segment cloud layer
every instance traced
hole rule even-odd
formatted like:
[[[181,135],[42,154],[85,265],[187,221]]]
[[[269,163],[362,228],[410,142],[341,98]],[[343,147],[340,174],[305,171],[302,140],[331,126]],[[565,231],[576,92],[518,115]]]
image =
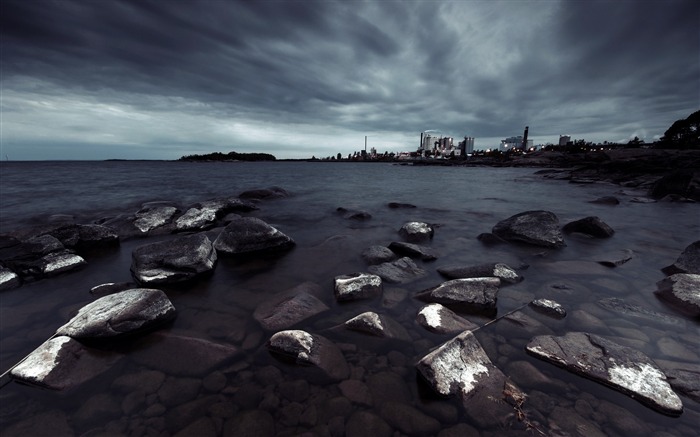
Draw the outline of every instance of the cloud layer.
[[[84,1],[4,0],[2,4],[2,153],[20,159],[176,158],[184,154],[234,150],[268,152],[282,158],[320,157],[359,150],[368,134],[369,143],[381,151],[415,150],[421,131],[432,129],[457,138],[475,136],[477,148],[488,148],[507,136],[520,134],[526,124],[536,142],[557,142],[559,133],[594,141],[622,141],[637,135],[650,141],[663,134],[673,121],[700,109],[700,7],[692,0],[654,0],[642,2],[554,1],[356,2],[334,1],[160,1],[128,0]]]

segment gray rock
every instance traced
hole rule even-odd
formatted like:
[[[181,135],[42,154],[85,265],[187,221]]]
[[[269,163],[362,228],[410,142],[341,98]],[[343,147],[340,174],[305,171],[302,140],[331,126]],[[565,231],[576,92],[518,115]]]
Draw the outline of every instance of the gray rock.
[[[372,274],[362,273],[355,273],[350,275],[343,275],[335,277],[334,282],[334,291],[336,300],[341,301],[346,301],[371,298],[378,296],[382,293],[382,280],[380,276]]]
[[[547,299],[538,299],[530,302],[530,306],[536,311],[554,318],[560,319],[566,317],[566,310],[560,304],[555,301]]]
[[[373,406],[373,401],[370,389],[364,382],[353,379],[349,379],[341,382],[338,386],[344,396],[354,403],[370,407]]]
[[[598,198],[589,202],[590,203],[609,205],[619,205],[620,203],[619,199],[613,196],[604,196],[599,198]]]
[[[316,283],[304,283],[287,291],[280,293],[261,303],[256,309],[253,316],[261,325],[264,329],[277,331],[287,329],[300,322],[330,309],[313,294],[319,294],[320,288]]]
[[[339,207],[335,210],[339,213],[342,214],[345,219],[352,220],[362,221],[363,220],[368,220],[372,218],[372,216],[369,212],[361,210],[345,209],[347,208]]]
[[[416,205],[411,204],[407,203],[393,202],[391,202],[387,204],[388,207],[392,209],[411,209],[416,208]]]
[[[400,283],[400,284],[412,282],[427,275],[427,272],[423,269],[419,267],[408,257],[404,257],[392,262],[387,262],[377,265],[369,266],[368,269],[369,272],[379,276],[385,281],[389,283]]]
[[[143,284],[159,284],[180,282],[190,280],[210,272],[214,269],[217,259],[217,255],[211,242],[205,234],[194,234],[170,240],[163,241],[138,247],[132,253],[132,260],[131,271],[137,281]]]
[[[444,282],[437,286],[422,291],[416,294],[415,297],[424,301],[434,303],[438,303],[449,306],[454,306],[471,311],[491,313],[496,311],[497,294],[499,290],[500,280],[494,277],[485,277],[481,278],[474,278],[456,279]]]
[[[438,259],[438,254],[431,248],[417,244],[402,242],[391,242],[388,248],[395,253],[403,256],[407,256],[413,258],[418,258],[424,261],[432,261]]]
[[[374,312],[365,312],[345,322],[345,325],[348,329],[361,332],[379,337],[406,341],[410,341],[411,337],[403,326],[388,316],[378,314]]]
[[[449,309],[438,303],[432,303],[422,307],[418,312],[416,319],[417,323],[429,331],[439,334],[453,334],[478,328],[477,325],[459,316]]]
[[[700,274],[700,240],[688,245],[673,264],[662,269],[668,276],[676,273],[685,273]]]
[[[395,402],[386,402],[381,405],[380,410],[380,416],[391,426],[407,435],[433,435],[440,430],[441,425],[435,418],[428,416],[415,408],[407,404]]]
[[[427,241],[433,238],[434,232],[434,228],[429,224],[421,222],[406,222],[399,230],[399,235],[407,241],[417,243]]]
[[[680,415],[683,410],[682,401],[671,388],[665,375],[649,357],[634,349],[619,345],[596,335],[580,332],[571,332],[561,337],[549,336],[539,336],[532,339],[526,347],[527,352],[539,358],[564,368],[569,371],[583,376],[611,387],[634,398],[652,408],[668,415]]]
[[[449,279],[477,278],[480,277],[496,277],[501,279],[502,283],[516,283],[522,281],[523,277],[518,274],[515,270],[506,264],[502,263],[489,263],[480,265],[466,266],[445,266],[437,269],[438,273]]]
[[[350,369],[340,349],[331,341],[319,335],[313,335],[301,330],[288,330],[278,332],[271,337],[267,344],[268,349],[272,352],[292,359],[296,364],[309,365],[321,370],[323,374],[331,380],[338,381],[345,379],[350,375]]]
[[[559,221],[554,213],[547,211],[527,211],[515,215],[496,224],[492,230],[493,234],[507,241],[524,243],[539,246],[551,248],[559,248],[567,246],[564,241],[562,232],[559,228]]]
[[[571,233],[580,233],[597,238],[608,238],[614,235],[614,230],[599,218],[595,216],[590,216],[566,224],[562,229],[564,232]]]
[[[118,282],[116,283],[106,283],[95,286],[90,289],[91,294],[99,296],[103,296],[139,287],[134,282]]]
[[[8,268],[23,280],[33,280],[55,275],[82,267],[87,263],[83,258],[66,249],[58,239],[48,234],[29,238],[21,242],[13,239],[4,242],[0,250],[0,261],[4,267]]]
[[[291,238],[265,222],[257,218],[251,217],[240,217],[233,220],[227,225],[214,242],[214,246],[219,253],[230,255],[238,255],[255,253],[259,252],[282,251],[290,249],[296,244]]]
[[[73,253],[67,252],[50,253],[40,259],[39,264],[41,273],[46,276],[52,276],[84,267],[88,263],[81,257]]]
[[[388,248],[384,246],[380,246],[376,245],[368,248],[363,251],[361,256],[368,264],[373,265],[396,260],[397,258],[396,254]]]
[[[595,261],[605,266],[610,267],[617,267],[624,264],[629,261],[634,257],[634,252],[628,249],[624,249],[619,251],[595,257]]]
[[[679,308],[683,312],[692,316],[700,317],[700,274],[695,274],[677,273],[657,282],[658,290],[656,293]]]
[[[632,317],[644,319],[670,325],[685,327],[685,321],[679,318],[665,314],[637,305],[628,303],[621,299],[617,298],[604,298],[597,302],[598,305],[610,311]]]
[[[382,418],[371,412],[359,410],[355,412],[349,418],[345,430],[346,437],[365,437],[369,436],[376,437],[391,437],[393,434],[392,429]]]
[[[248,190],[241,193],[238,197],[242,199],[263,200],[282,198],[289,197],[290,193],[284,189],[280,187],[268,187],[270,188],[256,189]]]
[[[119,236],[115,230],[106,226],[95,224],[70,224],[72,225],[62,226],[53,230],[48,233],[59,240],[67,248],[74,249],[79,252],[118,246],[120,243]]]
[[[180,231],[195,230],[202,230],[207,229],[215,225],[218,219],[233,211],[251,211],[257,209],[257,207],[249,203],[236,198],[223,199],[206,201],[190,208],[181,216],[175,221],[176,230]]]
[[[151,206],[145,206],[135,214],[136,219],[133,223],[136,228],[142,233],[146,233],[164,225],[170,222],[175,214],[179,211],[175,206],[155,205]]]
[[[59,336],[50,338],[30,354],[20,364],[13,368],[10,374],[14,378],[23,382],[55,390],[61,390],[74,388],[109,369],[120,357],[114,354],[87,348],[74,339],[64,336]]]
[[[0,291],[8,290],[16,288],[20,286],[21,282],[19,276],[11,270],[7,268],[0,267]]]
[[[137,288],[102,297],[80,309],[77,315],[57,330],[56,334],[79,339],[113,337],[132,333],[148,329],[173,319],[177,311],[162,290]]]

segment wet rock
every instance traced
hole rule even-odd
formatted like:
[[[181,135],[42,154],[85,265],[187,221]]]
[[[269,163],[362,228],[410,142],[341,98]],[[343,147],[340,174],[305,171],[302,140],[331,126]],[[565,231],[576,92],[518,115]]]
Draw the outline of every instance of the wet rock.
[[[58,239],[67,248],[76,250],[81,253],[87,251],[104,248],[119,246],[119,236],[115,230],[106,226],[95,224],[73,224],[54,229],[47,233]]]
[[[637,416],[626,409],[607,401],[601,401],[598,411],[603,412],[607,417],[607,424],[620,435],[627,436],[640,436],[653,434],[649,425],[639,420]]]
[[[678,307],[680,311],[692,316],[700,317],[700,274],[694,274],[676,273],[656,283],[658,288],[656,293],[663,298]]]
[[[4,262],[6,266],[12,268],[14,264],[19,264],[24,261],[31,261],[39,259],[49,253],[63,251],[65,248],[60,240],[50,235],[46,234],[21,241],[10,237],[5,240],[0,248],[0,261]]]
[[[41,273],[46,276],[52,276],[84,267],[87,263],[83,258],[75,254],[67,252],[60,252],[58,253],[52,253],[45,256],[39,261],[40,269]]]
[[[634,252],[628,249],[624,249],[617,252],[606,254],[602,256],[595,257],[595,261],[605,266],[610,267],[617,267],[631,260],[634,256]]]
[[[619,199],[613,196],[604,196],[599,198],[598,198],[589,202],[590,203],[609,205],[619,205],[620,203]]]
[[[608,310],[631,317],[640,318],[665,324],[683,327],[685,326],[685,321],[676,317],[665,314],[637,305],[628,303],[621,299],[617,298],[604,298],[597,302],[598,305]]]
[[[168,223],[172,220],[173,216],[179,211],[176,207],[156,204],[154,205],[146,205],[134,215],[136,218],[132,224],[142,233],[147,233]]]
[[[583,376],[611,387],[628,395],[654,409],[669,415],[680,415],[683,410],[682,402],[671,388],[664,374],[651,359],[637,350],[617,344],[596,335],[580,332],[571,332],[561,337],[549,336],[539,336],[532,339],[526,346],[527,352],[539,358],[564,368],[569,371]]]
[[[493,234],[507,241],[524,243],[539,246],[551,248],[560,248],[566,246],[561,230],[559,228],[559,221],[555,214],[548,211],[527,211],[515,215],[496,224],[492,230]]]
[[[13,378],[29,384],[37,385],[54,390],[61,390],[74,388],[107,370],[121,357],[118,355],[87,348],[72,338],[64,336],[57,336],[48,340],[36,349],[23,361],[13,369],[10,374]]]
[[[331,341],[319,335],[313,335],[301,330],[289,330],[278,332],[271,337],[267,344],[268,349],[272,352],[291,359],[296,364],[312,366],[319,369],[332,380],[343,380],[349,376],[350,369],[340,349]]]
[[[380,246],[376,245],[368,248],[363,251],[361,256],[368,264],[373,265],[396,260],[397,258],[396,254],[391,250],[384,246]]]
[[[295,243],[291,238],[265,222],[257,218],[251,217],[241,217],[233,220],[227,225],[214,242],[215,249],[220,253],[228,255],[239,255],[263,252],[270,252],[285,251],[294,247]]]
[[[673,264],[662,269],[665,274],[670,275],[677,273],[685,273],[700,274],[700,240],[688,245]]]
[[[399,340],[410,341],[410,336],[403,326],[388,316],[378,314],[374,312],[365,312],[345,322],[345,325],[348,329],[361,332],[379,337]]]
[[[134,282],[118,282],[116,283],[106,283],[95,286],[90,289],[91,294],[99,296],[103,296],[127,290],[139,287]]]
[[[438,254],[432,249],[428,247],[416,244],[403,242],[391,242],[388,248],[395,253],[402,256],[407,256],[413,258],[418,258],[424,261],[432,261],[438,259]]]
[[[341,382],[338,386],[344,396],[354,403],[361,405],[370,407],[373,406],[373,401],[370,389],[364,382],[352,379],[349,379]]]
[[[273,437],[275,434],[275,422],[271,414],[262,410],[247,410],[239,413],[233,418],[225,422],[223,429],[223,437]]]
[[[494,277],[486,277],[482,278],[474,278],[456,279],[444,282],[438,286],[424,290],[416,294],[415,297],[426,302],[434,303],[438,303],[449,306],[453,306],[470,311],[492,313],[496,311],[497,294],[499,290],[500,280]]]
[[[406,222],[399,230],[399,235],[407,241],[409,242],[418,243],[427,241],[433,238],[434,232],[434,228],[429,224],[421,222]]]
[[[27,419],[14,423],[8,426],[4,426],[3,435],[12,436],[66,436],[77,435],[69,422],[69,418],[64,412],[57,409],[52,409],[54,410],[39,412]]]
[[[335,277],[334,284],[334,292],[337,301],[347,301],[372,298],[378,296],[382,293],[382,280],[380,276],[373,274],[359,273],[348,275],[343,275]]]
[[[144,370],[133,373],[122,375],[116,378],[112,383],[111,387],[112,389],[121,393],[128,393],[138,391],[147,394],[155,393],[162,385],[166,377],[164,373],[158,371],[148,370]]]
[[[174,319],[177,311],[162,290],[137,288],[102,297],[80,309],[77,315],[57,330],[56,334],[79,339],[114,337],[145,330]]]
[[[242,199],[265,200],[281,198],[289,197],[290,193],[284,189],[280,187],[272,187],[260,189],[254,189],[245,191],[238,196],[238,197]]]
[[[411,209],[416,208],[416,205],[411,204],[409,203],[391,202],[387,204],[388,207],[392,209]]]
[[[492,233],[482,233],[477,236],[477,239],[483,243],[484,245],[491,246],[502,244],[506,243],[506,240]]]
[[[417,323],[429,331],[439,334],[452,334],[478,328],[477,325],[463,318],[444,306],[438,303],[432,303],[422,307],[418,312],[416,319]]]
[[[512,284],[522,281],[523,277],[518,274],[515,270],[506,264],[502,263],[488,263],[479,265],[465,266],[445,266],[437,269],[438,273],[449,279],[477,278],[480,277],[496,277],[501,279],[502,283],[508,283]]]
[[[396,402],[388,402],[381,405],[380,412],[380,416],[391,426],[408,435],[432,435],[439,431],[441,427],[440,423],[435,419],[428,416],[410,405]]]
[[[411,403],[412,395],[404,379],[395,372],[387,371],[381,371],[367,376],[366,382],[372,394],[375,405],[380,405],[386,402],[390,402]]]
[[[217,220],[222,217],[231,212],[245,212],[257,209],[257,207],[249,203],[236,198],[231,198],[227,199],[213,200],[203,202],[189,209],[175,221],[176,231],[201,230],[207,229],[215,225]]]
[[[391,437],[393,433],[391,427],[380,417],[375,414],[368,411],[364,411],[360,410],[355,412],[348,420],[346,425],[345,432],[346,437],[365,437],[369,436],[378,437]]]
[[[554,318],[560,319],[566,317],[566,310],[560,304],[555,301],[547,299],[538,299],[530,302],[530,306],[536,311]]]
[[[287,329],[300,322],[330,309],[314,295],[320,293],[320,287],[314,283],[303,283],[298,286],[286,291],[273,296],[268,300],[263,301],[256,309],[253,316],[261,325],[264,329],[277,331]]]
[[[342,214],[345,219],[352,220],[362,221],[363,220],[368,220],[372,218],[372,216],[369,212],[361,210],[356,210],[348,209],[340,207],[335,210],[339,213]]]
[[[415,262],[408,257],[404,257],[392,262],[387,262],[377,265],[369,266],[368,269],[369,272],[379,276],[385,281],[389,283],[400,283],[400,284],[412,282],[427,275],[426,271],[415,264]]]
[[[194,234],[170,240],[163,241],[141,246],[132,251],[132,260],[131,271],[137,281],[142,284],[158,284],[173,283],[191,280],[208,273],[214,269],[217,259],[217,255],[211,242],[205,234]]]
[[[67,250],[59,240],[51,235],[46,234],[27,239],[21,242],[15,239],[7,239],[0,249],[0,261],[4,267],[8,268],[23,280],[33,280],[55,275],[82,267],[87,264],[83,258]]]
[[[74,422],[78,428],[88,429],[92,427],[103,425],[111,420],[120,417],[122,412],[118,400],[113,396],[106,393],[99,393],[84,400],[81,404],[80,408],[71,416],[72,422]]]
[[[202,339],[169,333],[158,332],[149,335],[138,342],[137,347],[130,355],[136,362],[149,368],[162,371],[170,375],[176,375],[197,377],[208,375],[212,370],[220,368],[224,364],[234,359],[240,355],[240,351],[232,345],[217,343]],[[177,359],[163,359],[163,357],[177,357]]]
[[[607,435],[601,431],[597,424],[588,420],[580,415],[573,409],[560,406],[556,406],[549,416],[549,428],[557,434],[553,435],[562,435],[582,437],[607,437]]]
[[[660,199],[668,195],[673,194],[688,197],[690,184],[693,178],[693,169],[680,169],[665,175],[660,179],[656,181],[649,191],[649,196],[654,199]]]
[[[614,230],[599,218],[595,216],[591,216],[568,223],[561,229],[567,233],[579,233],[598,238],[608,238],[614,235]]]
[[[675,390],[700,403],[700,366],[688,363],[673,363],[674,365],[669,368],[668,366],[664,366],[664,370],[669,382],[673,388]]]
[[[20,286],[21,282],[19,276],[11,270],[7,268],[0,267],[0,291],[8,290],[16,288]]]

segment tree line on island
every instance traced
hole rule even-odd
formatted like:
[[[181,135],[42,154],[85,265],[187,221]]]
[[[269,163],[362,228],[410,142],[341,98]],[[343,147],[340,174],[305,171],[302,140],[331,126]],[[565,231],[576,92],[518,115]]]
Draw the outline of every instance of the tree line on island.
[[[200,155],[196,154],[183,156],[178,161],[258,161],[275,161],[276,157],[273,155],[265,153],[240,153],[233,151],[225,154],[220,152],[216,152]]]

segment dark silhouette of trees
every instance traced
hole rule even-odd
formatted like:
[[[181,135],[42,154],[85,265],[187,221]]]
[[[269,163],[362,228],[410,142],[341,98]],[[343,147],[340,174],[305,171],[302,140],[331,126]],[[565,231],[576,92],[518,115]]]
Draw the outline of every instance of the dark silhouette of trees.
[[[198,154],[184,156],[179,159],[179,161],[274,161],[277,159],[274,155],[263,153],[238,153],[234,151],[225,154],[220,152],[208,153],[210,154],[196,155]]]
[[[675,121],[665,132],[663,137],[659,140],[658,147],[663,148],[692,149],[700,149],[700,110],[693,113],[685,119]]]

